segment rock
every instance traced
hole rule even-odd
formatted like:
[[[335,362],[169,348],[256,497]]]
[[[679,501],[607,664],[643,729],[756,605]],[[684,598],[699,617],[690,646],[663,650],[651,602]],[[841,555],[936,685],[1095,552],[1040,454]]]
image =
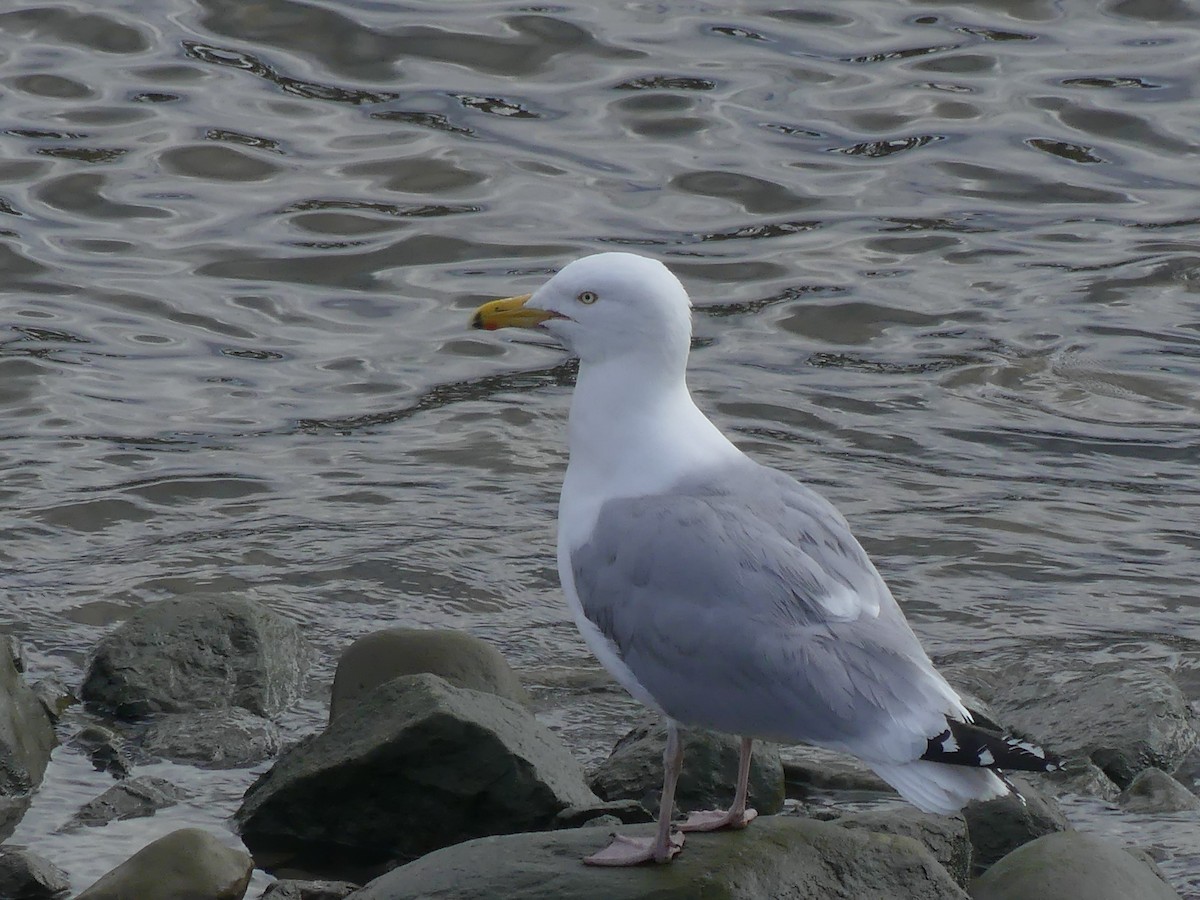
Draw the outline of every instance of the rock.
[[[851,812],[837,812],[830,821],[842,827],[905,836],[913,839],[928,851],[959,885],[966,887],[972,876],[972,861],[973,851],[965,819],[962,815],[948,816],[925,813],[907,805],[892,808]]]
[[[186,794],[170,782],[158,777],[145,775],[121,781],[83,806],[63,829],[70,830],[83,826],[93,827],[101,826],[111,821],[151,816],[157,810],[175,805]]]
[[[168,714],[157,718],[150,724],[142,739],[142,747],[147,753],[177,762],[183,762],[213,768],[232,768],[250,765],[274,757],[282,746],[278,727],[271,721],[241,708],[232,708],[225,710],[205,710],[197,712]]]
[[[341,881],[309,881],[290,879],[281,879],[268,887],[259,900],[342,900],[359,888],[356,883]]]
[[[610,755],[589,778],[589,786],[604,800],[632,799],[657,812],[663,779],[663,756],[666,744],[666,727],[659,722],[647,722],[637,726],[618,741]],[[701,730],[685,728],[681,732],[684,756],[683,767],[676,789],[676,809],[681,812],[729,807],[736,785],[740,738]],[[775,745],[756,741],[751,765],[749,805],[763,815],[773,815],[782,809],[784,798],[783,768]]]
[[[124,738],[113,731],[100,725],[92,724],[84,727],[69,741],[69,746],[88,755],[94,768],[98,771],[106,772],[118,778],[126,778],[130,773],[130,758],[132,752]]]
[[[1095,664],[1089,658],[1027,656],[988,671],[974,669],[972,685],[986,695],[1003,721],[1062,757],[1089,757],[1121,788],[1127,787],[1140,770],[1153,766],[1171,773],[1199,739],[1191,724],[1187,701],[1167,672],[1141,664]]]
[[[196,828],[185,828],[170,833],[150,843],[78,895],[75,900],[232,900],[243,898],[253,872],[253,862],[246,852],[228,847],[206,831]]]
[[[616,801],[600,801],[584,806],[574,806],[563,810],[555,816],[554,827],[559,828],[583,827],[596,819],[612,819],[615,824],[633,824],[654,821],[654,816],[641,804],[633,800],[618,800]]]
[[[1071,897],[1092,900],[1179,900],[1179,896],[1162,878],[1156,870],[1118,845],[1094,836],[1075,832],[1063,832],[1044,836],[1015,850],[991,867],[973,886],[972,897],[976,900],[1066,900]]]
[[[1065,760],[1059,770],[1039,776],[1038,783],[1046,785],[1058,796],[1071,795],[1092,796],[1108,801],[1115,800],[1121,789],[1096,765],[1088,759],[1077,757]]]
[[[80,693],[84,700],[115,712],[120,718],[133,719],[156,713],[189,712],[204,709],[240,707],[266,717],[282,711],[297,698],[311,652],[296,625],[255,602],[244,598],[200,595],[177,598],[141,608],[100,642]]]
[[[1163,771],[1155,768],[1149,768],[1140,772],[1131,784],[1118,797],[1119,804],[1131,812],[1161,813],[1200,810],[1200,798],[1191,792],[1182,784]]]
[[[424,674],[397,678],[375,688],[331,722],[325,731],[289,748],[247,792],[237,817],[244,839],[264,867],[262,852],[296,857],[289,865],[326,877],[335,877],[349,859],[367,865],[417,856],[447,845],[481,835],[552,828],[561,809],[596,804],[578,764],[559,740],[523,707],[491,694],[454,687],[436,675]],[[314,860],[321,862],[320,871],[313,871]]]
[[[48,860],[27,850],[9,847],[0,847],[0,896],[9,900],[49,900],[67,892],[70,886],[66,873]]]
[[[14,642],[8,639],[0,649],[0,797],[6,802],[0,803],[0,840],[7,838],[15,828],[28,805],[29,794],[40,783],[49,760],[51,751],[57,742],[50,718],[36,695],[20,676],[13,653]]]
[[[762,816],[745,830],[688,834],[684,851],[669,865],[611,869],[583,866],[580,858],[607,845],[611,829],[594,828],[482,838],[437,851],[378,878],[350,896],[351,900],[489,900],[500,897],[512,900],[685,900],[701,897],[723,900],[811,900],[815,898],[887,898],[891,900],[967,900],[967,896],[920,845],[908,838],[840,828],[836,825],[794,817]],[[623,826],[621,834],[650,836],[654,825]]]
[[[1032,785],[1027,778],[1020,776],[1009,776],[1012,783],[1019,789],[1021,797],[1011,793],[1003,797],[988,801],[970,803],[963,811],[974,853],[973,860],[976,872],[982,871],[1018,847],[1044,835],[1069,829],[1071,825],[1057,803]]]
[[[400,676],[424,673],[438,675],[454,686],[494,694],[523,705],[528,705],[529,697],[515,673],[497,649],[490,644],[467,633],[447,630],[393,628],[372,633],[357,640],[344,652],[339,662],[331,694],[330,716],[332,720],[374,687]]]
[[[46,711],[52,722],[57,723],[63,713],[68,708],[78,702],[78,699],[67,685],[58,676],[48,676],[39,680],[32,685],[32,690]]]
[[[805,799],[817,792],[837,792],[856,791],[896,795],[895,790],[866,765],[854,757],[821,748],[801,745],[780,747],[787,796],[798,799]]]

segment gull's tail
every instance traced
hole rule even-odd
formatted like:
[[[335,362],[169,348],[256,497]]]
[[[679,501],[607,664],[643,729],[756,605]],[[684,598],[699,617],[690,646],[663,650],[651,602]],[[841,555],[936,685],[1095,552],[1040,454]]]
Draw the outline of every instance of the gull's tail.
[[[1048,772],[1058,769],[1062,761],[1034,744],[965,722],[948,718],[946,730],[929,740],[926,751],[919,759],[899,764],[870,764],[875,771],[907,800],[925,812],[951,814],[958,811],[970,801],[993,799],[1007,794],[1010,787],[1003,775],[1004,770]]]

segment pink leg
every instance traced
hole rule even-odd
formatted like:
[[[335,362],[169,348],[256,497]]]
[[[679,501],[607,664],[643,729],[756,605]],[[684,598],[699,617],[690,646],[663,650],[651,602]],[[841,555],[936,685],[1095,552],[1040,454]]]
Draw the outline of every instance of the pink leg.
[[[612,842],[604,849],[584,859],[585,864],[597,866],[631,866],[646,862],[667,863],[683,849],[684,837],[680,832],[672,833],[671,826],[676,785],[682,765],[683,754],[677,725],[673,721],[667,720],[668,737],[664,758],[664,782],[659,812],[657,832],[655,838],[633,838],[614,834]]]
[[[733,803],[727,811],[715,810],[693,813],[681,827],[681,831],[712,831],[727,827],[740,829],[745,827],[758,815],[755,809],[747,809],[748,795],[748,784],[752,750],[752,739],[743,737],[740,748],[738,778]]]

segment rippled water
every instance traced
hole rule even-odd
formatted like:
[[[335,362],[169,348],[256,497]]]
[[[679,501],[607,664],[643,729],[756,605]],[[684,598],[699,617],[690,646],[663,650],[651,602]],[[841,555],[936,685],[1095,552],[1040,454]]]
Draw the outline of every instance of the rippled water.
[[[32,671],[78,682],[89,646],[130,608],[195,590],[250,591],[303,624],[324,654],[309,700],[287,724],[296,734],[318,727],[335,654],[352,638],[386,624],[459,626],[496,641],[539,692],[545,716],[588,761],[604,755],[629,707],[617,695],[582,692],[578,670],[591,665],[561,603],[553,570],[553,530],[572,366],[540,338],[500,339],[467,331],[468,311],[481,299],[529,290],[575,255],[618,246],[662,257],[683,277],[698,307],[692,382],[700,403],[756,457],[810,479],[846,511],[932,652],[1084,652],[1200,670],[1200,485],[1200,117],[1200,11],[1185,0],[1020,0],[711,5],[700,2],[543,5],[262,0],[11,0],[0,9],[0,568],[0,623],[26,641]],[[50,832],[106,782],[60,748],[46,790],[18,834],[86,883],[178,819],[221,824],[252,773],[215,778],[175,767],[168,774],[197,793],[182,810],[67,838]],[[1164,827],[1080,806],[1077,822],[1156,847],[1177,887],[1200,898],[1200,824],[1181,815]]]

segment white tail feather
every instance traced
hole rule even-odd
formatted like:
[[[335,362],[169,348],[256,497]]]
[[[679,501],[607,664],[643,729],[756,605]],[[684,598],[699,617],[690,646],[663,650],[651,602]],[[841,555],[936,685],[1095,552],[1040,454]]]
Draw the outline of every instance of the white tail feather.
[[[920,760],[896,765],[870,764],[872,769],[899,792],[902,797],[924,812],[946,814],[956,813],[971,800],[986,800],[1004,796],[1009,790],[1002,780],[988,769],[957,766]]]

